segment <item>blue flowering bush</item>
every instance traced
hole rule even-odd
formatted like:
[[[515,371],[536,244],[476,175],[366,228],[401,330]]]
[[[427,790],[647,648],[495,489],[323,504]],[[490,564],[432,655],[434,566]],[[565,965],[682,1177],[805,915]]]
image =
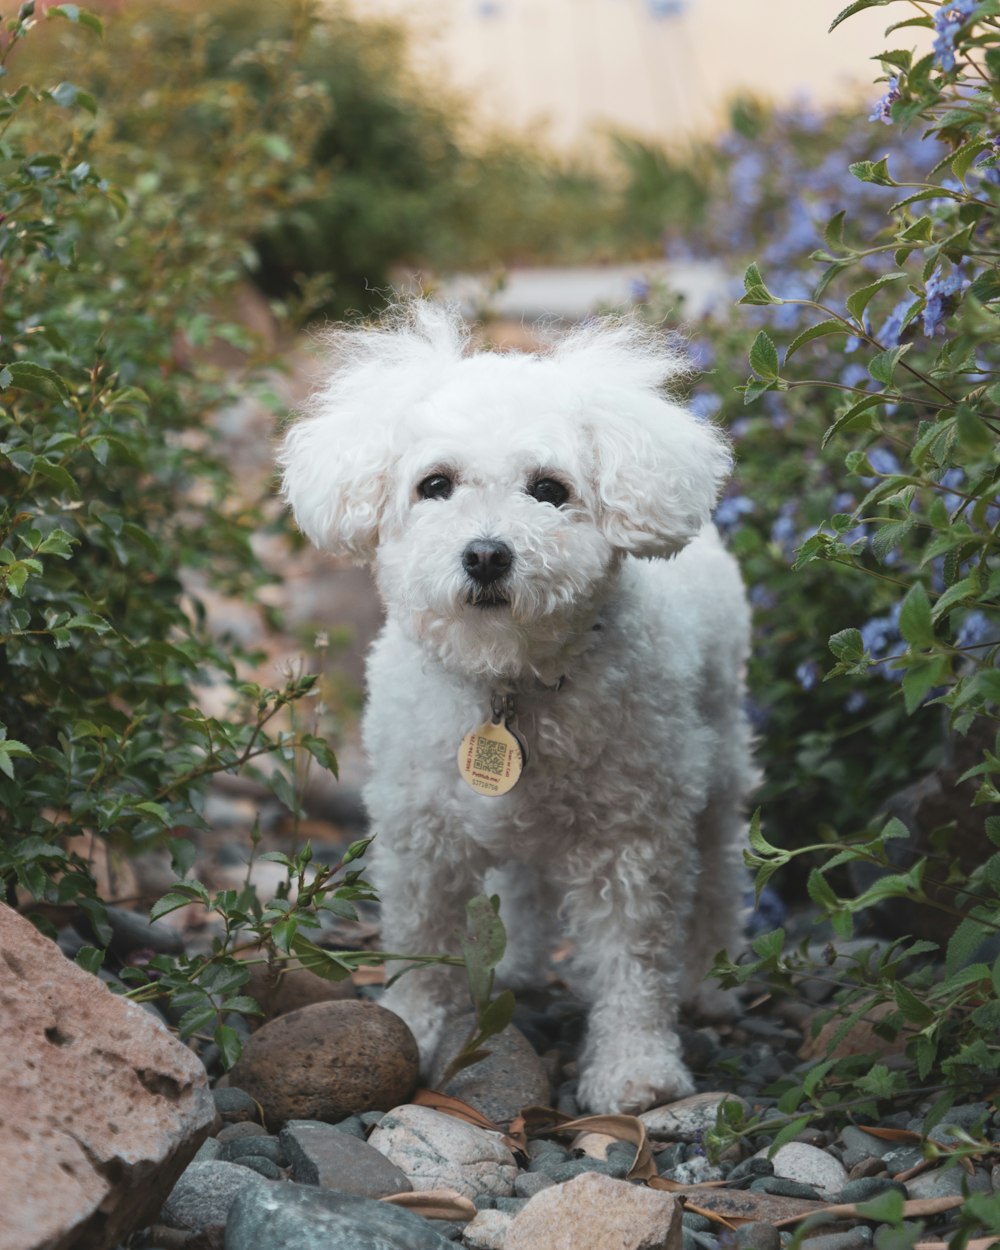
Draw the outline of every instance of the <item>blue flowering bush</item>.
[[[708,372],[695,388],[694,405],[728,422],[736,444],[739,477],[717,514],[749,572],[761,627],[754,682],[768,780],[750,838],[759,891],[779,870],[798,867],[815,912],[840,940],[852,937],[881,908],[902,933],[925,908],[940,918],[934,937],[844,951],[822,974],[838,986],[831,1050],[826,1059],[777,1083],[769,1130],[783,1140],[825,1115],[877,1116],[889,1106],[920,1108],[927,1127],[945,1121],[954,1102],[979,1097],[1000,1071],[1000,672],[1000,500],[1000,229],[1000,6],[993,0],[912,5],[901,0],[855,0],[833,24],[871,7],[898,9],[880,56],[883,89],[866,124],[817,123],[810,152],[780,132],[802,133],[802,117],[765,123],[750,141],[738,134],[723,147],[733,206],[726,226],[748,260],[740,303],[757,332],[735,397],[736,341],[746,342],[745,323],[709,322]],[[815,965],[778,930],[757,937],[751,961],[719,964],[730,984],[761,975],[782,991]],[[953,765],[938,826],[921,830],[883,808],[893,789],[918,779],[945,759]],[[1000,1203],[974,1196],[964,1210],[958,1238],[1000,1229]],[[833,1049],[859,1020],[873,1022],[879,1050],[844,1058]],[[976,1158],[990,1151],[982,1136],[968,1135],[959,1149]]]

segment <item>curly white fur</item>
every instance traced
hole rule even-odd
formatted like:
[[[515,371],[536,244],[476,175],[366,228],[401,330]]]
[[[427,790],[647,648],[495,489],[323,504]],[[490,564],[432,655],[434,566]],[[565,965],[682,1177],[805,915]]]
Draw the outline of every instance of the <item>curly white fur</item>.
[[[691,1090],[675,1030],[681,1001],[712,996],[702,980],[714,953],[739,941],[745,798],[755,779],[742,703],[750,619],[738,571],[710,523],[710,513],[731,465],[723,435],[660,393],[684,368],[683,357],[661,338],[624,321],[601,321],[572,332],[545,354],[470,352],[464,323],[451,310],[419,301],[396,310],[379,328],[334,333],[335,371],[283,445],[284,490],[300,527],[320,548],[373,564],[388,621],[370,656],[365,741],[373,769],[365,795],[376,836],[373,865],[383,901],[384,939],[392,949],[429,953],[453,949],[467,901],[489,873],[499,881],[510,946],[502,971],[521,986],[543,976],[545,948],[557,923],[575,944],[577,987],[591,1004],[579,1100],[596,1111],[636,1110]],[[517,787],[502,798],[478,796],[459,776],[455,755],[463,735],[486,719],[495,692],[514,692],[531,759]],[[413,1028],[426,1060],[462,987],[452,969],[409,974],[384,999]],[[497,606],[478,604],[461,556],[471,542],[502,541],[514,555]],[[554,478],[569,492],[562,506],[536,500],[527,489],[540,478]],[[454,483],[449,498],[423,498],[418,487],[434,473]]]

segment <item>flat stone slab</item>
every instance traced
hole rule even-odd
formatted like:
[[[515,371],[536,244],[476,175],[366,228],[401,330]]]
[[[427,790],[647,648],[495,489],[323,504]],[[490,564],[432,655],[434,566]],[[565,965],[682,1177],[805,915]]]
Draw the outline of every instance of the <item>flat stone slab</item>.
[[[290,1121],[280,1133],[280,1141],[291,1166],[294,1181],[371,1198],[380,1198],[394,1194],[412,1191],[412,1185],[406,1175],[379,1151],[363,1140],[327,1124],[307,1121]]]

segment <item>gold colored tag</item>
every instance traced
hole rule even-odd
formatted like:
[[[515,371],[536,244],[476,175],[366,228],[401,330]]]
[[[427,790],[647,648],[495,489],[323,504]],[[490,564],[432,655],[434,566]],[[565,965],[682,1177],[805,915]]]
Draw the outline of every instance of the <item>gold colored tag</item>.
[[[518,783],[526,761],[525,745],[520,735],[504,720],[489,720],[464,737],[458,750],[458,764],[461,775],[468,785],[479,794],[497,796],[507,793]]]

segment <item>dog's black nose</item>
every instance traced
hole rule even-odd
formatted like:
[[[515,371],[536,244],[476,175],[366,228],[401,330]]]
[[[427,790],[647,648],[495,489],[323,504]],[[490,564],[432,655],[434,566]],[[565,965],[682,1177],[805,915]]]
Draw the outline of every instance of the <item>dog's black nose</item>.
[[[481,585],[487,585],[499,580],[509,569],[513,560],[513,552],[507,544],[497,539],[486,539],[470,542],[462,554],[462,564],[468,576]]]

